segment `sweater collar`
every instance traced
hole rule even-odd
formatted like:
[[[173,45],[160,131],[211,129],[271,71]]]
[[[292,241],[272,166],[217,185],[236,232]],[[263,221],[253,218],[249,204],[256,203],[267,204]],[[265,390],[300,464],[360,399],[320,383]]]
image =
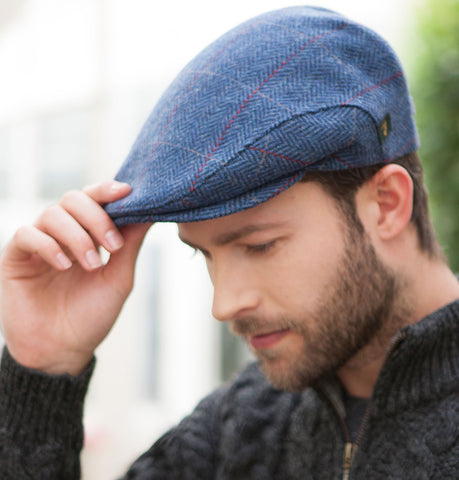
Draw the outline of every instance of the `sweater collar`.
[[[412,407],[420,403],[429,401],[459,390],[459,299],[430,314],[418,322],[405,327],[396,334],[389,345],[388,354],[375,386],[372,397],[372,410],[377,414],[383,411],[387,415]],[[326,396],[333,404],[338,414],[344,418],[343,387],[337,378],[327,378],[318,383],[316,387],[318,391]]]
[[[420,321],[404,328],[398,333],[392,343],[393,348],[384,365],[378,378],[373,394],[373,401],[377,409],[385,409],[386,414],[443,396],[459,389],[459,299],[430,314]]]

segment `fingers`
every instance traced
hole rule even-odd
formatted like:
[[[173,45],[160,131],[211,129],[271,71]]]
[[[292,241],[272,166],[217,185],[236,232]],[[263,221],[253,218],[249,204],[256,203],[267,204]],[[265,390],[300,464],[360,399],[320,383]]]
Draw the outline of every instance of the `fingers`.
[[[98,246],[103,246],[108,252],[113,253],[121,249],[124,244],[124,239],[101,205],[125,197],[130,191],[130,186],[119,182],[105,182],[100,184],[90,186],[81,191],[70,191],[63,196],[58,204],[49,207],[42,213],[33,226],[20,228],[16,234],[13,241],[14,251],[10,251],[17,260],[24,259],[31,254],[37,254],[46,262],[58,270],[64,270],[70,268],[73,258],[88,272],[100,268],[103,264],[98,251]]]
[[[12,243],[9,247],[11,261],[21,261],[29,258],[31,254],[38,254],[44,260],[53,267],[58,270],[66,270],[72,266],[72,262],[63,251],[59,244],[52,238],[43,232],[32,226],[24,226],[17,230]]]
[[[123,246],[123,238],[110,218],[99,204],[87,194],[80,191],[72,191],[65,194],[58,205],[80,225],[89,232],[94,239],[108,251],[113,252],[119,249]]]
[[[98,268],[103,265],[93,240],[88,232],[91,231],[91,226],[79,222],[78,217],[85,219],[92,218],[97,219],[97,211],[95,214],[91,208],[83,214],[74,205],[74,210],[78,213],[77,218],[73,216],[60,205],[56,205],[46,209],[37,221],[35,225],[36,229],[42,232],[62,246],[72,254],[85,270],[92,270]],[[93,236],[97,239],[97,234]]]
[[[102,205],[106,203],[118,200],[126,196],[131,190],[130,185],[125,183],[114,181],[109,181],[88,186],[82,189],[85,194],[86,194],[96,202]]]

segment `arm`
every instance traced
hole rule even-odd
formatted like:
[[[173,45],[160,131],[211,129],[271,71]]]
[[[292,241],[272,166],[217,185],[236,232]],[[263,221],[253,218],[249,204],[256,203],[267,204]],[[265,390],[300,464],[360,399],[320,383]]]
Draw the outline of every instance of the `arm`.
[[[3,353],[0,377],[0,477],[7,480],[37,480],[80,479],[79,453],[83,444],[83,429],[81,421],[84,398],[93,368],[93,361],[80,376],[74,377],[69,375],[55,376],[25,368],[16,363],[6,348]]]
[[[82,442],[81,413],[83,400],[92,367],[93,351],[111,329],[127,296],[132,288],[135,260],[149,225],[129,225],[119,232],[100,205],[126,196],[130,190],[129,185],[109,182],[86,188],[83,192],[71,192],[65,195],[58,204],[45,210],[33,226],[20,228],[2,252],[0,266],[2,295],[0,312],[3,332],[8,349],[4,355],[0,384],[0,477],[7,479],[59,479],[74,480],[80,477],[78,457]],[[100,244],[111,253],[109,262],[103,266],[97,251]]]

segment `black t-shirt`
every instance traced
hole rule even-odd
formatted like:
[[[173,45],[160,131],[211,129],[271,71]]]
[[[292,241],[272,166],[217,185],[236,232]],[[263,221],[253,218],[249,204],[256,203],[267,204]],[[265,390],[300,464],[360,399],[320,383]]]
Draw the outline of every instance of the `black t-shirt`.
[[[366,398],[362,398],[351,395],[345,391],[344,396],[344,405],[346,413],[346,417],[345,418],[352,442],[356,441],[364,416],[370,400]]]

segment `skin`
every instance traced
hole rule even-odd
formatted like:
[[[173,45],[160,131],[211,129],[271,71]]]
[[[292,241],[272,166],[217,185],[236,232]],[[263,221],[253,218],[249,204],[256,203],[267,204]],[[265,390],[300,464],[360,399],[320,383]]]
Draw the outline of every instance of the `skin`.
[[[75,375],[81,372],[92,358],[94,350],[111,329],[132,286],[136,256],[149,225],[137,225],[129,226],[119,232],[101,207],[104,203],[125,197],[130,191],[130,186],[114,182],[109,182],[88,187],[83,192],[75,191],[67,193],[58,204],[47,208],[33,225],[20,228],[5,248],[0,260],[1,286],[2,293],[1,302],[2,331],[11,355],[22,365],[53,374],[67,373]],[[103,267],[97,249],[98,245],[104,246],[111,254],[109,262]]]
[[[347,274],[352,262],[346,263],[351,243],[340,213],[332,199],[316,184],[297,184],[269,201],[254,208],[224,218],[178,225],[181,238],[204,253],[214,288],[213,314],[219,320],[229,322],[235,332],[246,336],[262,360],[266,372],[274,382],[289,376],[290,388],[298,388],[311,381],[311,374],[301,377],[292,367],[297,359],[306,359],[313,346],[303,332],[320,340],[321,318],[330,292],[340,284],[336,279],[336,273]],[[5,248],[0,262],[2,293],[1,312],[3,332],[10,352],[20,364],[50,373],[79,374],[91,359],[95,349],[111,328],[132,286],[136,258],[143,239],[150,225],[132,225],[118,231],[101,207],[104,203],[125,197],[130,190],[128,185],[109,182],[65,195],[57,205],[46,210],[33,226],[21,228]],[[419,250],[415,231],[410,222],[412,190],[411,179],[404,169],[395,165],[387,165],[360,189],[356,197],[357,211],[366,233],[359,243],[365,240],[366,254],[372,251],[388,275],[396,279],[405,299],[411,299],[408,310],[394,296],[389,311],[364,339],[343,352],[334,365],[321,368],[335,370],[348,392],[360,396],[369,396],[379,373],[390,338],[403,325],[417,321],[429,313],[459,297],[459,285],[446,265]],[[112,254],[107,265],[102,265],[96,252],[100,244]],[[357,272],[350,275],[352,286],[362,286]],[[402,319],[395,312],[405,311]]]
[[[359,190],[356,196],[357,213],[365,231],[361,236],[347,224],[335,201],[317,183],[298,183],[282,194],[261,205],[234,215],[206,221],[179,225],[179,234],[183,241],[204,253],[214,289],[213,314],[218,320],[229,322],[231,330],[245,338],[257,356],[268,379],[277,387],[300,391],[322,376],[336,373],[347,390],[357,396],[369,398],[384,360],[389,343],[398,330],[459,297],[459,285],[443,261],[431,258],[419,249],[415,230],[410,221],[412,206],[412,182],[408,173],[396,164],[385,167]]]
[[[280,196],[255,208],[237,214],[237,221],[230,217],[179,225],[180,236],[183,241],[204,254],[215,291],[212,314],[218,319],[229,322],[231,330],[245,339],[259,359],[265,375],[278,388],[299,391],[326,375],[332,375],[370,341],[389,341],[393,334],[403,326],[410,313],[410,306],[403,303],[404,282],[379,259],[367,235],[359,233],[345,222],[335,202],[317,183],[299,183]]]

